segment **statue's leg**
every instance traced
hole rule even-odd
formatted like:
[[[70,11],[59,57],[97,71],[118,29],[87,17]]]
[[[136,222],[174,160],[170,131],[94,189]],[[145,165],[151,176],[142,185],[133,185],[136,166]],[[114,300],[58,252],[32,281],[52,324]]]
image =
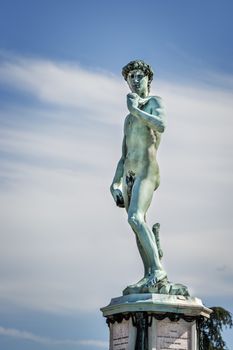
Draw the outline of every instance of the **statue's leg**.
[[[146,277],[148,275],[150,266],[150,262],[149,261],[146,253],[143,248],[143,247],[140,242],[135,231],[134,232],[136,236],[136,241],[138,249],[139,252],[143,262],[144,268],[144,277]]]
[[[166,277],[166,273],[163,268],[160,261],[156,241],[154,235],[149,227],[145,221],[145,216],[151,202],[155,186],[153,181],[147,178],[136,177],[132,190],[130,204],[128,210],[128,220],[141,246],[147,257],[149,264],[149,270],[150,275],[149,279],[149,283],[152,284],[156,283]]]
[[[129,186],[128,181],[126,181],[126,177],[123,182],[122,192],[124,200],[125,208],[127,212],[128,212],[131,200],[131,199],[133,184]],[[144,277],[149,274],[150,263],[146,253],[143,248],[137,236],[136,231],[135,233],[136,237],[136,241],[139,253],[143,262],[144,268]]]

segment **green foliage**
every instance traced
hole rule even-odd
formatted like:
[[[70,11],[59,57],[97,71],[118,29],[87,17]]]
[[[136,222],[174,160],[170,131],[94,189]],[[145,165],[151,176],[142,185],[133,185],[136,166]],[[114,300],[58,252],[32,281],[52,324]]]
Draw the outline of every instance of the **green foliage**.
[[[200,349],[207,350],[226,350],[228,349],[225,342],[222,337],[223,326],[225,328],[229,327],[230,329],[233,325],[231,313],[221,307],[211,307],[213,312],[208,320],[203,322],[200,327],[201,343]]]

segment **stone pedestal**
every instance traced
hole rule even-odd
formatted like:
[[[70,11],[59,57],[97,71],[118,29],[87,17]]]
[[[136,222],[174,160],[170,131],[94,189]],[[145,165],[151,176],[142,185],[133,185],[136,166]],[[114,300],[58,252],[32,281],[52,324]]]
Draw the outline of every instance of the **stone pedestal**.
[[[186,297],[177,295],[153,294],[133,294],[115,298],[113,298],[108,306],[102,308],[103,316],[106,316],[110,332],[110,350],[198,350],[198,325],[203,319],[209,317],[211,310],[205,307],[199,298]]]

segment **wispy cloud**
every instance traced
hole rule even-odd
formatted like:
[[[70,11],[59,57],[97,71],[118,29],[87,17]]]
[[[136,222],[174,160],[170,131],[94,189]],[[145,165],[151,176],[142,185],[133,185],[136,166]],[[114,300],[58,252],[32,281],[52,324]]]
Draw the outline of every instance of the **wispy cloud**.
[[[34,98],[23,106],[5,104],[0,110],[0,152],[1,157],[0,180],[0,214],[1,226],[0,271],[1,278],[0,297],[5,300],[30,307],[51,310],[63,310],[92,309],[103,305],[112,296],[120,293],[126,285],[140,278],[141,264],[133,235],[128,226],[124,211],[116,209],[108,190],[120,154],[123,120],[126,113],[124,81],[105,73],[90,71],[78,66],[37,59],[17,58],[0,62],[0,83],[2,87],[7,84],[9,90],[23,91]],[[157,220],[161,222],[161,238],[164,249],[164,261],[170,279],[176,282],[185,283],[192,287],[196,295],[228,295],[233,292],[231,248],[232,244],[232,191],[233,187],[232,164],[232,112],[233,103],[229,91],[217,87],[182,85],[164,81],[157,81],[153,92],[162,96],[167,106],[168,124],[159,152],[159,160],[161,171],[161,187],[155,194],[149,215],[151,225]],[[218,269],[223,265],[227,267],[224,271]]]
[[[109,114],[109,110],[122,110],[122,105],[121,101],[124,94],[124,86],[123,81],[109,74],[104,74],[99,72],[84,70],[80,66],[61,63],[55,63],[51,61],[19,58],[12,61],[3,61],[0,65],[0,82],[20,91],[26,92],[30,95],[35,97],[43,103],[49,103],[61,108],[70,108],[82,110],[89,114],[89,118],[103,120],[110,123],[114,121]]]
[[[80,346],[92,346],[96,348],[108,349],[108,342],[97,340],[88,339],[86,340],[78,340],[64,339],[66,340],[59,339],[55,339],[47,337],[39,336],[33,333],[16,329],[12,328],[8,328],[2,327],[0,325],[0,335],[3,336],[12,337],[20,340],[24,340],[33,342],[41,344],[57,346],[70,346],[70,345],[79,347],[80,349]]]

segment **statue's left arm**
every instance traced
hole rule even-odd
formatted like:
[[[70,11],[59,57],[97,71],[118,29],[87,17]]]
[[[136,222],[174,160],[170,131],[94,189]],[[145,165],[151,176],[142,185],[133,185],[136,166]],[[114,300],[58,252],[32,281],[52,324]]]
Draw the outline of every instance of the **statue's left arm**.
[[[150,113],[147,112],[140,109],[139,110],[138,104],[140,97],[134,93],[132,93],[127,95],[127,105],[129,110],[131,114],[143,121],[146,125],[152,129],[161,133],[164,132],[165,128],[165,113],[162,101],[163,100],[159,97],[151,97],[149,101],[150,105]]]

